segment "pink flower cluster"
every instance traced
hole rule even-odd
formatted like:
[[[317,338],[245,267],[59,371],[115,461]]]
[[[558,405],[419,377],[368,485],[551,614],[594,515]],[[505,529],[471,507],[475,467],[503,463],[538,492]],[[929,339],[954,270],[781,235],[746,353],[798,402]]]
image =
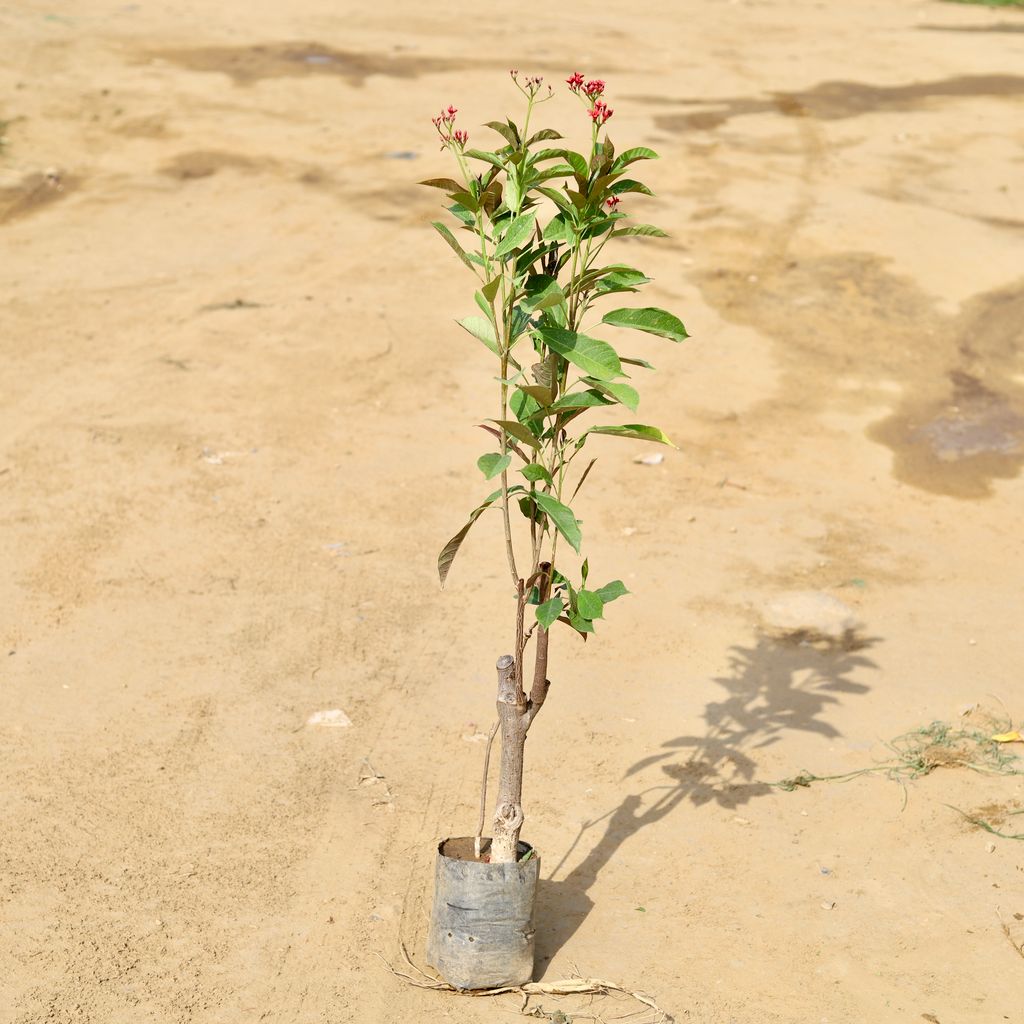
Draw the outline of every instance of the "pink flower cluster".
[[[455,118],[458,111],[454,106],[449,105],[446,109],[442,109],[438,117],[432,118],[432,122],[444,145],[455,144],[463,148],[468,140],[468,132],[453,129]]]
[[[574,72],[566,81],[571,91],[584,96],[592,101],[603,94],[605,87],[605,82],[599,79],[595,79],[590,81],[585,81],[584,76],[578,72]]]
[[[571,91],[585,102],[589,101],[588,113],[592,121],[599,126],[605,124],[612,116],[614,112],[601,98],[605,92],[606,84],[604,80],[598,79],[587,81],[581,73],[575,71],[566,81]]]

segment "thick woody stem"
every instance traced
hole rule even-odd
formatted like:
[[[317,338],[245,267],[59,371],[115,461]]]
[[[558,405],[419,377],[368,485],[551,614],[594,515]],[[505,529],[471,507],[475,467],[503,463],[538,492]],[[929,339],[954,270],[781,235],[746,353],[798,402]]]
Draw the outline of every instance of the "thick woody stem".
[[[516,683],[516,661],[511,655],[503,655],[497,662],[498,681],[497,706],[502,738],[501,763],[490,860],[494,863],[516,863],[519,835],[524,818],[521,802],[525,740],[529,723],[527,716],[528,705]]]

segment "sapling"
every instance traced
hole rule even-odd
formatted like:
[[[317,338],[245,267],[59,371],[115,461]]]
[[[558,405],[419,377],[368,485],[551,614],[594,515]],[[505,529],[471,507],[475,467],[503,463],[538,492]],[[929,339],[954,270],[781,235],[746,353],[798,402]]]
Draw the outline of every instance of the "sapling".
[[[457,322],[494,355],[497,374],[489,418],[481,425],[496,444],[476,462],[485,479],[500,481],[441,551],[437,564],[442,587],[467,532],[487,510],[500,509],[514,609],[514,652],[498,659],[498,712],[501,735],[501,764],[490,854],[491,863],[515,863],[523,819],[521,799],[525,737],[549,693],[550,630],[559,622],[586,640],[610,603],[628,592],[620,579],[595,586],[583,549],[580,525],[573,506],[596,461],[581,457],[592,438],[604,436],[671,444],[660,428],[638,423],[585,425],[594,411],[617,405],[635,412],[640,400],[629,373],[652,368],[646,361],[620,354],[609,342],[591,336],[595,323],[643,331],[678,343],[688,336],[680,319],[654,307],[606,308],[622,293],[637,293],[651,279],[628,263],[610,262],[604,249],[617,238],[665,235],[658,227],[629,220],[627,198],[653,194],[644,184],[626,174],[632,166],[658,155],[642,145],[617,152],[607,133],[614,112],[605,99],[605,82],[575,73],[567,79],[568,91],[582,103],[590,130],[589,153],[563,147],[559,132],[530,125],[539,106],[555,96],[539,77],[522,77],[514,69],[509,75],[526,102],[522,122],[494,120],[485,125],[502,140],[494,150],[471,148],[467,132],[455,127],[457,109],[449,105],[433,121],[443,148],[455,159],[458,177],[423,181],[447,194],[457,234],[441,221],[433,225],[478,282],[473,297],[480,312]],[[533,678],[525,680],[524,663],[529,642],[533,643]]]

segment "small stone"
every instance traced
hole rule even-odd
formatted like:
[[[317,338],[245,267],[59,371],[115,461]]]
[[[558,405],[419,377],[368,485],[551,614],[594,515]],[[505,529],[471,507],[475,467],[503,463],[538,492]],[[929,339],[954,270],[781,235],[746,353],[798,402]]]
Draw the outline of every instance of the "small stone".
[[[834,901],[825,900],[820,903],[822,909],[827,910],[831,910],[835,908],[836,904]]]
[[[994,853],[996,849],[995,843],[990,841],[986,845],[986,852],[990,853]]]
[[[331,727],[335,728],[342,727],[349,727],[353,724],[346,714],[340,709],[328,709],[313,713],[307,720],[306,725],[310,726]]]
[[[762,617],[766,626],[775,631],[785,634],[803,633],[835,639],[839,639],[856,628],[858,623],[854,610],[842,601],[826,593],[814,591],[795,591],[778,595],[767,602],[762,611]]]

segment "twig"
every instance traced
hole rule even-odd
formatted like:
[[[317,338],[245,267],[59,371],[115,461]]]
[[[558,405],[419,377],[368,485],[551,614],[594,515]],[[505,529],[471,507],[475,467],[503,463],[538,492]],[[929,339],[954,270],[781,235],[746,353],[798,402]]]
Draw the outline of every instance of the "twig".
[[[481,854],[481,842],[485,819],[490,757],[494,739],[500,724],[500,718],[493,725],[486,743],[481,790],[480,806],[477,831],[474,842],[474,855],[479,859]]]
[[[580,977],[569,978],[551,982],[529,982],[520,986],[506,986],[489,989],[458,989],[440,980],[435,981],[414,965],[404,943],[400,943],[401,954],[407,965],[421,975],[426,980],[420,981],[406,973],[399,971],[380,953],[375,953],[391,974],[418,988],[445,992],[472,997],[490,997],[507,994],[517,994],[524,997],[521,1013],[526,1009],[528,997],[538,995],[561,996],[622,994],[637,1001],[654,1012],[656,1024],[675,1024],[674,1018],[657,1004],[651,996],[639,991],[634,991],[603,979]]]

